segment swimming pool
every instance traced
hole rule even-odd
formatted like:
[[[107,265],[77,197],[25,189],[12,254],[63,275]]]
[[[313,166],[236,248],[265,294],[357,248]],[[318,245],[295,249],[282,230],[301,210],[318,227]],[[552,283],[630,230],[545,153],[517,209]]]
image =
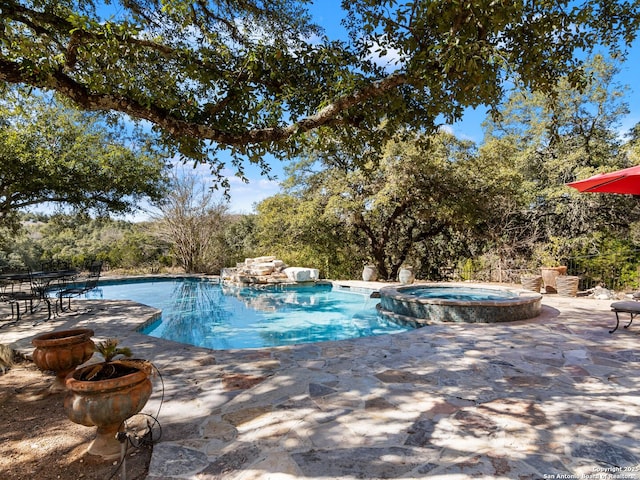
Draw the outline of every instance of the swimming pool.
[[[226,287],[210,281],[197,279],[146,279],[142,281],[101,282],[99,288],[87,294],[87,298],[126,299],[158,308],[163,310],[161,319],[144,328],[142,332],[152,336],[212,349],[233,349],[260,348],[354,338],[401,332],[411,328],[396,324],[376,312],[377,301],[365,294],[349,293],[332,289],[331,285],[325,285],[272,289]]]

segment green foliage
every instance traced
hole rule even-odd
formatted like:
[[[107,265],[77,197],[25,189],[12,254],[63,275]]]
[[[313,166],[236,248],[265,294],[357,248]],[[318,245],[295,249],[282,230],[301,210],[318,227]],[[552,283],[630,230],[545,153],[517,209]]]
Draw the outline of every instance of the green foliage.
[[[464,259],[459,262],[459,266],[458,268],[460,280],[465,281],[473,280],[475,272],[481,269],[477,262],[471,259]]]
[[[0,33],[0,81],[59,91],[86,110],[116,111],[155,124],[167,149],[200,162],[208,161],[221,182],[227,184],[218,150],[229,149],[241,177],[245,157],[268,170],[263,156],[269,151],[281,159],[299,151],[306,141],[301,134],[327,126],[344,143],[381,147],[401,129],[433,132],[439,118],[458,119],[466,107],[484,104],[495,108],[516,78],[532,90],[551,91],[562,77],[573,87],[584,80],[581,62],[575,56],[606,46],[614,55],[635,39],[640,18],[638,2],[595,0],[589,2],[437,1],[354,0],[342,2],[344,22],[351,41],[328,38],[311,20],[306,8],[311,0],[233,0],[196,2],[184,0],[166,2],[114,0],[106,11],[94,0],[65,1],[53,0],[6,0],[3,4]],[[372,52],[380,57],[391,53],[396,60],[389,65],[386,58],[372,58]],[[118,13],[104,17],[104,11]]]
[[[16,227],[16,213],[34,205],[47,204],[101,214],[109,213],[122,213],[134,211],[141,200],[158,198],[163,192],[164,161],[151,144],[151,137],[138,131],[126,132],[116,124],[93,113],[82,113],[65,106],[48,97],[23,95],[18,91],[9,91],[0,104],[0,223]]]
[[[140,224],[130,225],[118,231],[114,229],[111,233],[112,242],[108,251],[104,257],[108,264],[122,269],[129,270],[149,269],[156,272],[160,267],[168,267],[172,265],[172,260],[168,255],[170,248],[167,244],[161,241],[155,236],[149,233],[149,229],[152,225],[149,222]]]
[[[627,239],[609,237],[601,233],[595,233],[583,242],[582,247],[573,251],[570,265],[571,269],[570,274],[576,274],[581,276],[583,281],[591,285],[601,285],[609,287],[616,286],[625,286],[632,289],[640,288],[640,273],[638,269],[640,264],[640,250],[636,245],[632,245]]]
[[[443,133],[432,136],[403,133],[384,145],[382,155],[366,143],[355,145],[325,131],[318,135],[322,149],[313,148],[320,143],[310,141],[308,151],[290,170],[284,185],[286,193],[263,201],[258,208],[257,225],[261,244],[270,253],[318,267],[326,256],[325,246],[331,245],[331,259],[346,259],[344,271],[357,278],[363,262],[373,262],[383,278],[394,279],[401,263],[413,263],[419,278],[449,278],[456,271],[459,278],[470,279],[482,270],[498,272],[569,263],[591,239],[592,232],[600,232],[603,239],[632,238],[634,219],[639,217],[639,202],[625,196],[580,194],[566,187],[565,182],[606,169],[629,166],[622,152],[634,153],[637,134],[624,146],[616,133],[619,120],[626,111],[622,90],[613,80],[617,68],[596,57],[586,65],[590,80],[575,90],[568,79],[561,80],[559,90],[546,95],[518,90],[503,105],[501,115],[488,124],[487,139],[479,149]],[[635,270],[633,263],[619,275],[631,281]],[[599,245],[611,252],[621,248],[600,240]],[[583,268],[606,268],[599,262],[591,262]],[[336,233],[337,240],[322,232]]]
[[[557,237],[554,236],[549,238],[546,242],[537,244],[534,250],[532,258],[536,265],[541,266],[552,267],[562,265],[566,265],[569,258],[574,255],[580,250],[583,239],[578,239],[565,236]]]
[[[13,270],[24,269],[27,267],[33,267],[39,264],[43,254],[43,248],[35,238],[39,238],[36,229],[43,224],[36,222],[28,225],[36,231],[33,236],[29,236],[24,233],[20,234],[15,233],[9,228],[0,226],[0,268],[8,268]]]
[[[257,206],[256,226],[254,234],[257,244],[257,251],[263,254],[274,255],[283,260],[287,265],[317,268],[323,278],[353,278],[355,273],[360,270],[364,257],[348,240],[349,234],[340,220],[324,212],[324,198],[308,196],[304,198],[286,194],[279,194],[262,201]]]
[[[488,121],[488,134],[480,151],[481,158],[500,158],[505,172],[511,169],[510,177],[511,193],[491,206],[500,222],[491,227],[494,234],[489,248],[506,258],[523,259],[512,264],[528,263],[531,268],[565,263],[567,259],[579,254],[581,247],[595,231],[607,238],[629,237],[629,228],[640,213],[640,205],[632,197],[619,195],[583,194],[566,186],[567,182],[587,177],[593,174],[631,166],[634,156],[622,153],[633,151],[634,143],[622,144],[619,133],[620,120],[627,111],[624,95],[625,89],[615,83],[616,66],[597,56],[584,65],[590,80],[581,85],[581,89],[572,88],[569,79],[562,80],[557,91],[532,94],[522,89],[516,90],[500,108],[500,116]]]
[[[131,357],[132,355],[130,348],[126,347],[118,347],[119,339],[111,338],[104,341],[95,344],[95,351],[100,354],[103,358],[105,362],[110,362],[114,360],[117,356],[121,355],[127,357]]]
[[[228,260],[225,266],[233,266],[238,263],[243,262],[245,258],[253,258],[259,256],[258,238],[255,232],[256,228],[256,222],[255,215],[249,214],[245,215],[231,215],[229,218],[229,224],[224,230],[224,242],[228,248]]]
[[[94,348],[96,352],[102,356],[104,361],[100,363],[90,365],[80,373],[79,380],[84,381],[96,381],[107,380],[120,377],[129,374],[138,370],[143,372],[148,376],[154,375],[154,367],[149,361],[138,359],[127,359],[133,355],[131,351],[128,347],[118,347],[119,340],[114,338],[110,338],[105,341],[97,343]],[[126,359],[119,359],[114,364],[114,360],[121,355],[128,358]]]
[[[173,260],[167,257],[169,250],[168,245],[158,241],[156,237],[152,235],[148,224],[139,224],[102,218],[95,219],[82,214],[74,216],[60,214],[49,217],[40,217],[38,222],[24,222],[20,232],[8,232],[0,237],[4,241],[0,242],[0,266],[7,265],[20,268],[29,267],[37,271],[45,261],[55,261],[81,267],[93,260],[100,260],[106,263],[110,268],[137,271],[153,269],[171,265]]]
[[[227,206],[214,200],[211,191],[188,176],[173,180],[172,188],[160,204],[162,216],[141,226],[87,215],[14,216],[26,203],[6,206],[5,220],[24,218],[25,231],[18,235],[5,230],[0,237],[0,264],[37,266],[44,259],[68,260],[77,265],[96,257],[116,267],[179,265],[187,271],[214,273],[247,257],[276,255],[288,264],[318,268],[327,278],[359,278],[363,263],[374,262],[383,279],[395,279],[401,264],[413,264],[418,277],[438,279],[458,269],[460,279],[471,279],[482,269],[504,270],[574,262],[570,269],[588,280],[607,284],[615,278],[637,285],[640,203],[629,196],[581,194],[567,187],[565,182],[638,163],[640,130],[636,125],[625,143],[618,133],[621,116],[625,114],[624,91],[614,80],[617,66],[596,57],[581,66],[587,76],[579,81],[570,75],[551,78],[548,90],[528,91],[536,79],[522,77],[510,96],[495,106],[501,114],[488,119],[486,141],[479,147],[443,132],[417,129],[442,107],[451,116],[476,93],[481,101],[486,93],[487,65],[471,58],[462,62],[461,53],[473,54],[475,48],[492,50],[492,44],[452,46],[440,38],[448,21],[459,18],[461,30],[476,28],[457,15],[459,3],[415,2],[416,13],[436,22],[419,27],[453,49],[438,56],[447,66],[431,84],[421,79],[430,96],[444,95],[442,85],[453,100],[433,98],[406,111],[404,102],[423,100],[423,92],[404,91],[402,101],[389,91],[366,97],[361,109],[343,111],[339,124],[315,124],[316,134],[302,136],[303,127],[291,142],[271,143],[260,132],[283,131],[272,126],[288,107],[293,121],[340,96],[364,88],[379,69],[365,62],[356,74],[345,67],[357,51],[303,47],[299,57],[279,61],[269,45],[260,47],[247,38],[247,51],[229,53],[230,57],[244,60],[242,72],[263,79],[270,67],[292,66],[288,73],[299,82],[305,79],[293,64],[302,59],[325,62],[312,67],[341,79],[327,87],[336,95],[327,97],[322,76],[308,84],[279,83],[284,90],[296,88],[286,102],[268,95],[273,84],[259,84],[260,107],[252,103],[254,93],[243,90],[241,77],[237,91],[220,90],[222,104],[192,105],[175,100],[184,93],[175,78],[168,83],[169,96],[161,98],[168,116],[223,131],[233,129],[233,137],[224,137],[239,153],[264,152],[268,148],[299,153],[280,194],[260,202],[255,216],[228,215]],[[36,96],[25,108],[3,109],[4,129],[0,130],[1,181],[30,196],[30,201],[50,201],[55,197],[34,195],[51,187],[82,191],[57,200],[100,211],[125,206],[128,195],[103,198],[107,172],[126,171],[124,180],[109,180],[152,198],[158,193],[159,158],[145,147],[127,154],[120,146],[104,149],[105,140],[115,138],[98,118],[59,108],[57,117]],[[378,6],[356,0],[352,9],[354,25],[373,27],[353,44],[364,51],[372,46],[371,40],[392,41],[379,34],[391,25],[374,14]],[[409,32],[397,32],[390,46],[406,48],[403,68],[412,69],[432,58]],[[184,153],[203,159],[214,152],[196,135],[177,140]],[[495,3],[477,7],[501,24],[523,5],[512,5],[499,12]],[[462,92],[463,63],[469,75],[477,75],[479,83]],[[93,184],[73,176],[73,186],[63,172],[83,174],[99,172]],[[406,21],[408,2],[396,11],[400,22]],[[247,110],[226,110],[243,97]],[[168,9],[180,17],[179,0]],[[389,106],[384,121],[374,112]],[[544,19],[541,29],[555,25],[553,19]],[[151,179],[148,185],[135,184],[142,177]],[[224,64],[216,74],[227,75]],[[196,84],[181,82],[187,90]],[[25,128],[13,128],[14,119]],[[510,40],[525,34],[519,30]],[[87,49],[85,61],[93,61]]]
[[[421,273],[439,268],[443,258],[454,258],[466,251],[465,240],[474,233],[478,234],[488,212],[483,204],[491,189],[479,180],[482,175],[470,176],[469,171],[482,174],[481,165],[473,162],[473,145],[443,133],[429,137],[418,135],[400,135],[385,146],[384,154],[378,156],[366,144],[356,148],[333,137],[333,144],[325,131],[324,140],[332,149],[318,151],[312,149],[289,170],[290,176],[284,183],[287,193],[272,197],[258,205],[257,230],[262,246],[272,253],[321,269],[325,263],[333,273],[348,274],[352,278],[360,274],[364,262],[374,262],[382,279],[395,279],[401,264],[410,263]]]

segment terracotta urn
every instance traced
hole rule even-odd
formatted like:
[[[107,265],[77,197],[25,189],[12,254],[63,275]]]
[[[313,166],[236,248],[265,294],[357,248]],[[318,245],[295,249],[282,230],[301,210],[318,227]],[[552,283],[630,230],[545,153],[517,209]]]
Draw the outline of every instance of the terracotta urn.
[[[543,278],[545,293],[557,293],[557,289],[556,282],[557,277],[561,275],[566,275],[567,270],[567,266],[559,266],[555,267],[541,267],[541,274]]]
[[[96,455],[109,460],[119,458],[121,453],[121,443],[116,439],[116,435],[125,420],[138,413],[144,407],[152,392],[152,384],[147,370],[140,368],[131,367],[132,360],[110,362],[109,366],[114,366],[118,373],[104,379],[84,380],[87,374],[96,368],[96,363],[78,368],[67,376],[66,380],[67,394],[64,401],[64,406],[69,419],[73,422],[84,426],[97,426],[97,434],[88,449],[89,454]]]
[[[51,391],[65,391],[65,377],[77,367],[91,358],[94,352],[95,345],[91,338],[94,334],[94,330],[83,328],[78,328],[41,334],[33,338],[32,343],[35,347],[33,354],[33,361],[40,370],[55,372],[56,378],[50,388]]]

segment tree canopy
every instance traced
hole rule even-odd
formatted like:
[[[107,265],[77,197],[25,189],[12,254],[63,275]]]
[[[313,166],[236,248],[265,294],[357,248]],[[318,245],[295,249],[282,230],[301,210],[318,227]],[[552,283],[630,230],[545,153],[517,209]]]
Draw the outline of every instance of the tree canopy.
[[[562,237],[565,243],[579,239],[594,232],[611,232],[618,236],[626,232],[629,225],[638,214],[638,202],[629,196],[584,194],[567,187],[566,183],[607,171],[612,171],[632,166],[637,163],[632,154],[632,143],[624,146],[619,132],[621,119],[629,112],[624,98],[626,89],[615,82],[617,66],[597,55],[584,65],[590,79],[580,91],[561,80],[556,95],[530,94],[522,89],[508,98],[501,107],[500,119],[487,124],[487,134],[481,153],[488,155],[498,144],[510,144],[509,152],[500,147],[500,154],[505,164],[512,163],[521,174],[523,179],[520,195],[520,215],[525,211],[528,221],[523,223],[530,233],[521,237],[540,242]]]
[[[386,144],[382,154],[376,157],[365,144],[357,151],[345,148],[337,141],[333,142],[333,150],[311,151],[289,169],[290,176],[284,183],[284,193],[258,203],[256,222],[262,245],[279,252],[284,260],[286,252],[295,252],[308,264],[315,258],[315,267],[352,276],[365,262],[375,264],[382,279],[395,279],[402,264],[411,264],[424,274],[441,266],[450,266],[448,260],[464,254],[471,256],[469,237],[485,238],[487,226],[492,217],[493,200],[504,189],[496,180],[503,177],[486,167],[490,162],[476,162],[474,145],[443,132],[424,138],[416,135],[408,141],[401,135]],[[353,167],[352,156],[367,158],[367,162],[359,167]]]
[[[584,63],[589,79],[578,89],[562,78],[556,92],[532,93],[519,84],[499,107],[501,115],[485,123],[487,135],[479,148],[442,130],[434,135],[398,133],[379,154],[367,144],[342,143],[340,139],[322,132],[323,149],[312,148],[289,168],[283,194],[265,200],[257,206],[256,224],[262,246],[288,260],[293,252],[306,263],[353,278],[364,261],[374,264],[384,279],[394,279],[402,264],[412,264],[421,278],[436,279],[448,270],[491,268],[495,271],[521,269],[564,262],[571,257],[587,257],[609,251],[633,251],[637,246],[638,201],[630,196],[582,194],[566,186],[566,182],[637,163],[638,127],[634,128],[627,143],[620,137],[620,123],[627,110],[623,88],[614,81],[618,66],[597,56]]]
[[[163,193],[165,160],[157,153],[146,135],[120,128],[115,124],[106,123],[103,115],[71,109],[53,101],[50,97],[24,96],[15,92],[6,92],[0,107],[0,224],[10,224],[19,210],[45,203],[68,206],[80,210],[99,212],[126,213],[136,210],[141,199],[158,199]]]
[[[379,139],[380,146],[402,127],[432,129],[439,120],[459,118],[465,107],[481,105],[496,106],[515,77],[530,89],[550,90],[561,76],[578,85],[582,74],[579,55],[605,44],[615,54],[635,39],[640,20],[640,2],[600,0],[579,1],[437,0],[346,0],[341,3],[349,39],[328,38],[310,19],[306,7],[310,0],[174,0],[0,0],[0,81],[58,91],[84,109],[121,112],[156,125],[166,145],[197,161],[210,161],[213,171],[220,173],[222,161],[215,155],[219,149],[230,149],[240,174],[245,156],[269,169],[262,156],[268,151],[282,158],[298,150],[306,131],[328,126],[346,141],[354,141],[361,135]],[[383,63],[389,54],[396,62]]]

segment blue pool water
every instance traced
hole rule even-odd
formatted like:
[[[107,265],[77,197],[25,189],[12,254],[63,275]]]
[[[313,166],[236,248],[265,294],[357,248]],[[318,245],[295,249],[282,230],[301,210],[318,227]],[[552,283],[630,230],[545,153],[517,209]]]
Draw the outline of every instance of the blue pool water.
[[[162,318],[142,330],[148,335],[211,349],[233,349],[258,348],[353,338],[400,332],[410,328],[394,323],[377,314],[375,307],[378,302],[367,295],[337,291],[328,285],[282,289],[258,289],[227,287],[211,282],[194,279],[150,280],[131,282],[101,283],[99,288],[89,293],[86,298],[125,299],[163,309]]]
[[[412,288],[406,288],[402,290],[403,294],[414,296],[418,298],[469,301],[496,301],[508,299],[518,298],[518,295],[508,290],[490,289],[478,287],[450,286],[417,286]]]

